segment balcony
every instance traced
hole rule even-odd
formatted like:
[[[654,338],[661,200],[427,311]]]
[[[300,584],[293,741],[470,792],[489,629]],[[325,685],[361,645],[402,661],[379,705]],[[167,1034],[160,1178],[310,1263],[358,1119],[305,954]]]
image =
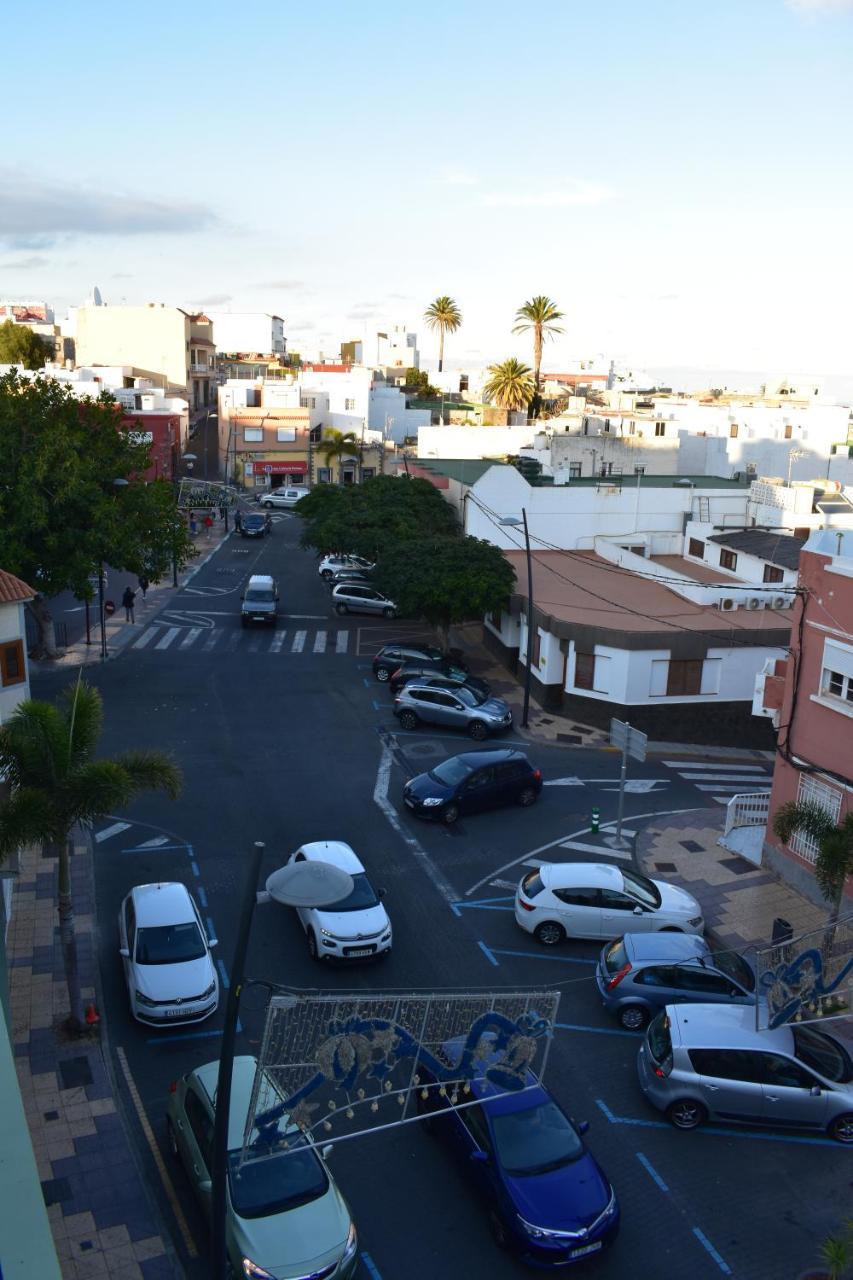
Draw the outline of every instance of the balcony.
[[[762,792],[742,793],[732,796],[727,803],[725,830],[717,843],[757,865],[761,864],[764,839],[769,819],[770,789]]]
[[[192,376],[207,376],[212,375],[215,371],[214,365],[191,363],[189,368]]]

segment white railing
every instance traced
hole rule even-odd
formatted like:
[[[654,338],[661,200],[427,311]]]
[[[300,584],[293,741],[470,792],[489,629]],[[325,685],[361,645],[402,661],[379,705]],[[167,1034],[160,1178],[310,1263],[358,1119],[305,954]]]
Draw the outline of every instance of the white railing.
[[[727,803],[725,830],[726,836],[733,828],[747,826],[766,826],[769,816],[770,790],[762,792],[752,793],[742,793],[734,795]]]

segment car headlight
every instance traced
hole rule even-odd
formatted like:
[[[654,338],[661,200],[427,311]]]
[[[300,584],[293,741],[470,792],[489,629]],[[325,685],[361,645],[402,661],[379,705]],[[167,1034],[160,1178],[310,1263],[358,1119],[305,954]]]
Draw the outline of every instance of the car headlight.
[[[205,991],[201,994],[200,999],[205,999],[211,996],[214,992],[216,988],[216,981],[214,980]]]
[[[703,919],[702,915],[698,915],[689,919],[688,924],[692,927],[696,927],[702,924]]]
[[[550,1229],[537,1226],[526,1221],[519,1214],[519,1220],[526,1234],[533,1239],[561,1239],[570,1240],[581,1239],[587,1235],[586,1229],[582,1228],[575,1231]]]
[[[254,1263],[251,1259],[244,1257],[242,1261],[243,1275],[250,1280],[275,1280],[275,1277],[270,1272]]]
[[[423,807],[435,807],[440,805],[444,802],[439,797],[427,797],[422,801]]]
[[[615,1189],[611,1189],[610,1197],[607,1205],[603,1211],[601,1217],[606,1218],[611,1216],[615,1213],[617,1206],[617,1202]]]
[[[136,988],[135,993],[135,997],[138,1003],[141,1005],[149,1007],[157,1007],[159,1006],[164,1002],[150,999],[137,989]]]
[[[321,936],[337,941],[338,940],[336,936],[333,932],[326,929],[321,928],[320,930]]]
[[[351,1222],[344,1251],[341,1260],[343,1263],[348,1261],[356,1254],[358,1247],[358,1239],[355,1224]]]

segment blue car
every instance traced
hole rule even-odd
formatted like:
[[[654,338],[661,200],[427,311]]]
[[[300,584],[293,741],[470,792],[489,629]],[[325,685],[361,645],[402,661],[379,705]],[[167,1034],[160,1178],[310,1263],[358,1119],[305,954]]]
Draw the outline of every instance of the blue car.
[[[530,763],[524,753],[513,748],[499,748],[468,752],[449,758],[425,773],[415,776],[405,784],[403,795],[405,805],[412,813],[423,818],[440,820],[449,825],[464,815],[509,804],[517,804],[525,808],[534,804],[542,789],[542,772]]]
[[[620,1213],[615,1191],[582,1139],[589,1125],[571,1120],[529,1071],[525,1090],[504,1095],[483,1077],[471,1081],[469,1094],[458,1089],[458,1105],[447,1105],[454,1092],[449,1085],[441,1098],[432,1074],[421,1065],[418,1105],[423,1125],[446,1142],[485,1201],[493,1236],[499,1247],[513,1250],[529,1265],[543,1268],[560,1267],[587,1259],[609,1246],[617,1236]],[[461,1040],[445,1043],[439,1055],[452,1067],[460,1059]]]

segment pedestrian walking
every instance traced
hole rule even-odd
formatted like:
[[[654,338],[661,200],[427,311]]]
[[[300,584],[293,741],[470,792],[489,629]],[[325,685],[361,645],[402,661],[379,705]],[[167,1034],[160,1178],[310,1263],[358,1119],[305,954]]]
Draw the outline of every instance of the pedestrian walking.
[[[194,512],[190,512],[189,521],[189,530],[192,537],[195,538],[198,532],[198,526],[195,514]]]
[[[203,521],[206,531],[209,535],[213,525],[213,519],[209,510],[205,515]]]
[[[122,604],[126,612],[126,622],[135,623],[134,609],[136,594],[128,584],[124,591],[122,599]]]
[[[219,507],[220,517],[224,523],[227,518],[227,506],[223,503]]]
[[[144,575],[138,576],[138,585],[144,601],[146,598],[148,588],[150,584],[148,578]]]
[[[234,528],[235,532],[242,532],[242,513],[239,507],[235,509],[234,516]]]

